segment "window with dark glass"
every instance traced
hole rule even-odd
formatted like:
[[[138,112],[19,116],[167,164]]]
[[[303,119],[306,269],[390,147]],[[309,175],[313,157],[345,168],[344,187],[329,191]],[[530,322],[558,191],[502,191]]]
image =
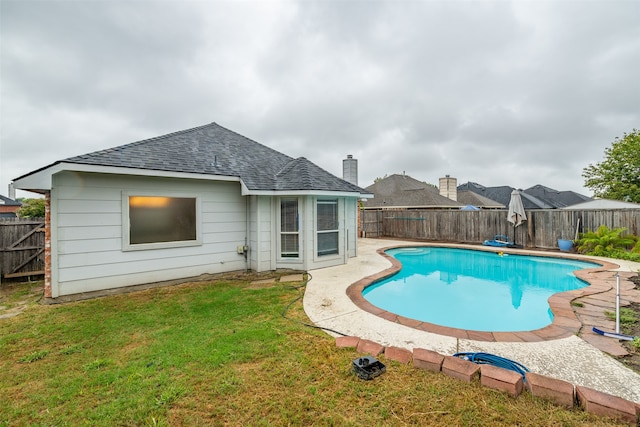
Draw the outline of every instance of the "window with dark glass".
[[[280,205],[280,230],[281,246],[280,251],[281,257],[295,258],[299,257],[299,229],[298,206],[298,199],[282,199]]]
[[[156,196],[129,196],[128,200],[129,210],[129,245],[173,242],[196,241],[197,235],[196,198],[187,198]]]
[[[338,202],[335,200],[317,200],[317,252],[319,256],[339,253],[338,248],[338,226],[339,222],[338,215]]]

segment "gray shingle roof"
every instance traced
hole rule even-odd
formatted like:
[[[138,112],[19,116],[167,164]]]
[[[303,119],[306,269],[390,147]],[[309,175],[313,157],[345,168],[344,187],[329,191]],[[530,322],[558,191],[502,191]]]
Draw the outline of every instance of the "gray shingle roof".
[[[520,191],[525,209],[548,209],[561,208],[593,199],[572,191],[560,191],[543,186],[539,184]],[[459,191],[468,190],[508,206],[513,188],[508,186],[486,187],[474,182],[468,182],[457,187]]]
[[[374,198],[363,203],[366,208],[385,207],[402,207],[425,208],[458,208],[464,206],[460,203],[452,200],[439,194],[439,190],[435,187],[419,181],[407,175],[401,175],[395,174],[380,180],[365,189],[374,195]]]
[[[502,209],[506,208],[506,206],[493,200],[488,198],[469,190],[457,190],[457,201],[465,205],[471,205],[482,208],[489,209],[489,208],[496,209]]]
[[[21,206],[21,203],[17,201],[7,197],[0,195],[0,205],[7,206]]]
[[[562,208],[592,200],[590,197],[571,191],[559,191],[539,184],[523,190],[524,192],[533,196],[556,208]]]
[[[341,179],[322,169],[304,158],[295,159],[227,129],[215,123],[206,125],[66,159],[61,162],[90,165],[119,167],[174,172],[239,177],[250,190],[264,191],[303,190],[316,190],[367,193],[364,189]]]
[[[507,186],[485,187],[479,184],[470,182],[457,186],[458,191],[462,191],[469,190],[495,201],[508,207],[511,198],[511,194],[514,189],[515,188]],[[554,207],[521,190],[520,192],[524,208],[527,209],[549,209]]]

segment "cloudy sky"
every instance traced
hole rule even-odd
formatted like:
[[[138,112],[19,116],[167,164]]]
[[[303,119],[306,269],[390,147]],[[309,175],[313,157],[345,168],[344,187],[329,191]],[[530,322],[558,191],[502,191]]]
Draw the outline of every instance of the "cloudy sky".
[[[604,151],[618,137],[640,127],[640,1],[558,1],[198,1],[110,0],[62,1],[0,0],[0,194],[6,194],[11,179],[64,158],[214,122],[291,156],[303,156],[340,177],[343,159],[350,153],[359,160],[359,185],[368,187],[376,177],[402,172],[435,185],[444,174],[489,186],[508,185],[525,189],[535,184],[592,195],[583,185],[582,168],[603,159]]]

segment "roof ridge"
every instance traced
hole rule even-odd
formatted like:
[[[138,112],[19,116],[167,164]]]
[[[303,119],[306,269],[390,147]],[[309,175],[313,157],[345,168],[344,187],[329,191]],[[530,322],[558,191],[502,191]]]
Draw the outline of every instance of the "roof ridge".
[[[277,150],[259,142],[255,140],[223,126],[215,122],[213,122],[208,125],[200,126],[203,127],[211,125],[215,125],[224,130],[239,136],[263,147],[279,155],[283,155],[287,157],[292,160],[294,160],[294,158]]]
[[[174,136],[182,134],[190,133],[213,125],[219,126],[216,122],[212,122],[207,124],[187,129],[172,132],[167,134],[154,137],[134,142],[129,144],[124,144],[127,145],[134,144],[138,143],[147,142]]]
[[[535,196],[528,193],[527,194],[524,190],[518,192],[522,195],[520,196],[523,197],[536,204],[540,207],[538,208],[546,209],[553,208],[553,206],[541,199]]]
[[[215,125],[219,126],[215,122],[211,122],[211,123],[187,129],[173,132],[166,134],[162,135],[135,141],[114,147],[98,150],[88,153],[70,157],[62,161],[69,161],[73,159],[90,157],[94,155],[112,152],[121,150],[125,148],[133,147],[157,141],[163,139],[175,136],[194,132],[210,126]]]
[[[249,190],[314,190],[363,192],[364,190],[333,175],[304,157],[294,158],[218,124],[212,121],[211,123],[137,141],[60,160],[55,163],[84,164],[93,167],[108,167],[125,168],[172,173],[189,173],[202,175],[239,177]],[[48,169],[51,165],[40,170]]]
[[[289,172],[295,165],[299,163],[300,159],[304,159],[304,157],[300,157],[296,158],[293,158],[289,161],[278,171],[277,171],[275,175],[276,177],[281,176]]]
[[[561,191],[541,184],[536,184],[522,191],[527,191],[539,189],[543,191],[544,192],[553,192],[557,193]]]
[[[276,173],[275,177],[279,178],[293,171],[297,168],[297,172],[305,185],[311,185],[313,180],[309,169],[311,165],[316,166],[305,157],[299,157],[294,159],[293,159],[286,163],[281,170]]]

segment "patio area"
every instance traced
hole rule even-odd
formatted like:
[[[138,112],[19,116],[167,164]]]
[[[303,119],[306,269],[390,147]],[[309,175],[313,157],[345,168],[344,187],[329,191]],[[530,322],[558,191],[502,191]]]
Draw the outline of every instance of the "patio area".
[[[640,270],[640,264],[594,257],[589,258],[616,264],[607,264],[605,268],[589,273],[590,277],[580,277],[593,285],[572,295],[557,294],[553,297],[563,313],[556,312],[554,324],[535,332],[492,334],[484,334],[420,324],[386,314],[353,301],[346,292],[353,283],[369,283],[381,276],[383,271],[393,267],[392,261],[378,253],[378,249],[396,246],[425,245],[421,243],[394,240],[360,239],[358,257],[350,259],[346,265],[310,271],[312,278],[308,283],[304,298],[304,310],[316,325],[348,335],[370,340],[382,345],[409,349],[421,348],[448,355],[458,352],[488,352],[520,362],[534,372],[591,388],[640,403],[640,376],[602,351],[614,354],[621,348],[614,339],[597,336],[590,331],[593,325],[612,331],[611,321],[597,315],[598,307],[615,307],[615,273],[629,277]],[[569,304],[574,298],[580,298],[583,306],[577,317]],[[638,291],[627,289],[622,299],[637,298]],[[549,256],[549,252],[521,251],[516,253]],[[441,246],[480,249],[476,246],[437,244]]]

